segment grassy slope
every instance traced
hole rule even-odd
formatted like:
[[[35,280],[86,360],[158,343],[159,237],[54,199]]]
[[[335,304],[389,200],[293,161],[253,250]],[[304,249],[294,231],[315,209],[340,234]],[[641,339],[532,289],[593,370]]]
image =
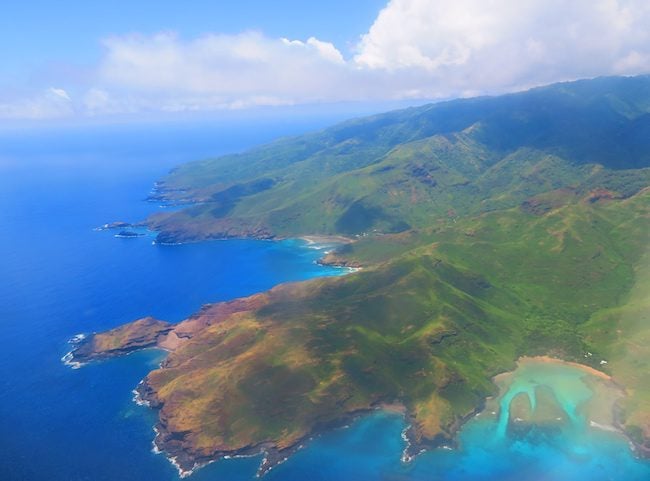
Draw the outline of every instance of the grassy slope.
[[[608,362],[608,368],[619,382],[627,388],[628,396],[622,403],[621,418],[631,436],[639,443],[645,442],[646,449],[650,450],[650,386],[647,381],[650,370],[650,218],[646,215],[621,226],[614,234],[627,242],[636,235],[645,240],[641,257],[634,267],[634,283],[630,291],[623,296],[616,307],[596,312],[583,327],[583,331],[590,343],[598,345],[604,357]]]
[[[501,97],[460,100],[399,111],[356,120],[301,137],[286,139],[244,153],[180,166],[159,184],[163,198],[173,201],[190,201],[202,203],[172,214],[160,214],[150,219],[150,225],[161,232],[161,240],[180,241],[220,237],[267,237],[306,234],[357,234],[374,230],[392,232],[429,226],[432,222],[450,215],[465,215],[514,206],[530,196],[556,188],[571,187],[582,191],[601,186],[627,197],[650,182],[650,77],[608,78],[557,85]]]
[[[615,375],[627,365],[615,361],[617,345],[605,334],[598,336],[598,321],[637,301],[633,284],[648,282],[634,272],[647,247],[648,229],[640,220],[649,218],[650,196],[646,190],[627,200],[578,201],[555,207],[539,216],[518,208],[468,218],[428,232],[385,236],[356,244],[347,255],[366,261],[374,257],[375,266],[342,279],[324,279],[274,288],[265,307],[236,315],[207,329],[170,355],[167,366],[150,374],[147,381],[163,404],[162,416],[170,433],[185,433],[184,449],[201,458],[263,444],[281,450],[291,446],[315,429],[382,402],[403,402],[413,424],[411,438],[424,445],[450,438],[463,417],[478,407],[486,396],[495,393],[490,377],[512,367],[515,359],[522,354],[551,354],[596,365],[604,356]],[[633,395],[628,407],[630,425],[645,426],[647,389],[639,375],[624,377]],[[631,328],[622,343],[634,342],[638,332]],[[645,358],[634,357],[636,363],[650,361],[647,351]],[[631,301],[620,309],[622,298]],[[585,360],[585,352],[595,353]]]
[[[403,231],[387,235],[373,234],[341,249],[333,258],[362,263],[367,269],[351,276],[277,287],[262,302],[197,331],[170,355],[165,366],[146,378],[152,400],[162,406],[160,417],[167,449],[201,459],[262,445],[282,451],[316,429],[383,402],[402,402],[412,423],[411,438],[421,444],[434,444],[452,435],[461,420],[495,390],[490,376],[511,368],[518,355],[553,354],[608,370],[631,392],[621,414],[629,432],[639,440],[650,434],[650,388],[643,383],[650,358],[647,321],[650,155],[650,76],[562,84],[511,96],[451,102],[348,122],[315,134],[281,141],[245,154],[181,166],[166,179],[161,191],[168,199],[206,202],[150,221],[167,241],[221,237]]]
[[[277,449],[288,448],[317,428],[383,402],[402,401],[419,427],[416,434],[433,440],[440,434],[450,437],[457,419],[471,412],[492,389],[490,376],[511,366],[514,350],[510,333],[513,317],[494,304],[508,296],[482,283],[480,278],[440,262],[435,256],[405,256],[376,271],[369,271],[341,280],[319,280],[300,285],[285,286],[272,291],[270,304],[258,311],[236,316],[205,331],[169,356],[170,367],[151,373],[146,381],[157,393],[170,432],[190,432],[187,446],[203,457],[217,451],[229,452],[268,442]],[[454,286],[460,281],[473,295]]]

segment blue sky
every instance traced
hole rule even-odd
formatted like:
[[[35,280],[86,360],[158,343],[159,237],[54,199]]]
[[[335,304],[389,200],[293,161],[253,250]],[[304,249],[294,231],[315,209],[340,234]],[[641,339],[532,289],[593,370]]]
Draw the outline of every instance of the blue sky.
[[[0,9],[0,41],[3,46],[0,65],[0,81],[6,84],[11,77],[16,77],[22,81],[29,80],[35,70],[41,70],[49,65],[68,64],[77,66],[92,65],[102,53],[101,38],[132,33],[153,34],[163,31],[175,31],[186,37],[198,36],[207,32],[238,33],[247,30],[260,30],[273,37],[307,38],[311,36],[328,39],[342,46],[354,43],[372,22],[386,2],[382,0],[329,0],[325,2],[298,0],[190,0],[186,1],[154,0],[113,0],[109,1],[53,0],[30,0],[25,2],[15,1],[4,2]]]
[[[650,3],[646,0],[447,0],[369,0],[313,2],[293,0],[185,1],[38,1],[6,3],[0,7],[0,120],[22,119],[44,121],[67,119],[124,118],[247,109],[350,103],[375,104],[509,92],[558,81],[602,75],[630,75],[650,73]]]

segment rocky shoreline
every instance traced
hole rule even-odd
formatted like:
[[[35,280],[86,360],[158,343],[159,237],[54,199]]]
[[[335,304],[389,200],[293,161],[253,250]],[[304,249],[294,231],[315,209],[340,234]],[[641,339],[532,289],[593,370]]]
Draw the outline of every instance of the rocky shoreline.
[[[169,430],[163,402],[145,377],[135,390],[137,402],[159,411],[159,420],[155,427],[156,436],[153,442],[157,451],[164,453],[177,468],[181,477],[186,477],[198,468],[220,459],[263,455],[258,471],[260,476],[282,463],[314,437],[330,430],[343,427],[360,417],[378,410],[383,410],[403,415],[407,425],[402,434],[406,444],[402,458],[403,462],[409,462],[424,451],[439,448],[457,448],[456,436],[465,423],[484,410],[486,405],[485,400],[464,416],[455,419],[432,439],[423,438],[415,428],[416,423],[405,406],[398,402],[377,402],[364,408],[342,414],[334,420],[316,425],[306,434],[283,449],[279,449],[269,442],[245,446],[239,449],[226,449],[209,452],[197,451],[188,439],[189,432],[175,432]],[[172,334],[188,339],[192,337],[192,333],[222,320],[235,313],[264,305],[265,300],[259,296],[204,307],[200,312],[175,326],[153,318],[142,318],[129,325],[120,327],[103,334],[98,334],[88,337],[80,336],[72,354],[72,362],[82,363],[114,357],[150,347],[162,347]],[[588,366],[545,356],[521,359],[576,367],[605,382],[615,383],[611,376]],[[650,449],[627,436],[635,450],[641,456],[648,457]],[[113,345],[101,336],[116,336],[122,339],[122,344],[118,346]],[[616,430],[622,434],[626,434],[619,418],[615,425]],[[495,381],[511,372],[495,376]],[[187,326],[184,333],[183,323]],[[179,334],[173,333],[178,328]]]
[[[265,304],[264,294],[208,306],[181,323],[173,325],[151,318],[145,318],[103,334],[94,335],[79,342],[72,356],[72,361],[80,363],[117,356],[149,347],[160,347],[173,351],[177,345],[192,337],[195,333],[206,327],[222,321],[230,315],[258,308]],[[328,430],[344,426],[356,418],[379,409],[395,410],[384,403],[377,403],[362,409],[344,413],[334,421],[315,426],[311,431],[284,449],[279,450],[269,443],[262,443],[231,450],[218,450],[208,453],[195,451],[186,438],[189,432],[170,432],[163,410],[163,403],[146,379],[136,388],[138,400],[160,411],[159,422],[156,426],[155,447],[163,452],[178,469],[182,478],[190,474],[196,469],[221,458],[264,455],[257,474],[262,475],[285,460],[312,438]],[[423,439],[414,428],[414,421],[405,408],[403,414],[408,425],[402,434],[407,444],[402,458],[406,463],[425,450],[457,446],[455,436],[466,422],[484,409],[484,404],[480,404],[470,412],[454,421],[443,431],[431,439]],[[322,265],[355,268],[361,267],[360,263],[348,261],[334,250],[328,253],[317,262]],[[543,361],[567,364],[587,370],[591,374],[611,381],[609,376],[588,366],[547,357],[539,357]],[[128,341],[116,347],[101,342],[101,336],[120,337],[121,329],[128,333]],[[353,239],[311,236],[304,239],[316,243],[351,243]],[[650,456],[650,442],[639,443],[630,439],[636,450],[641,456]],[[623,423],[616,426],[625,434]],[[223,309],[221,313],[215,313],[214,308]],[[128,326],[139,326],[127,332]],[[173,347],[168,347],[171,338]],[[183,324],[187,329],[179,328]],[[242,237],[251,238],[250,234]]]
[[[334,420],[313,426],[308,433],[281,449],[268,442],[244,446],[238,449],[219,449],[209,452],[196,451],[189,436],[192,432],[174,431],[169,429],[163,401],[146,377],[135,390],[137,402],[158,410],[159,420],[155,427],[154,445],[157,451],[163,452],[178,469],[181,477],[187,476],[200,467],[219,459],[248,456],[263,456],[257,475],[262,475],[287,459],[311,439],[327,431],[345,426],[357,418],[379,409],[400,413],[408,424],[401,435],[406,443],[402,458],[407,463],[424,451],[439,448],[457,448],[456,435],[466,422],[485,409],[485,400],[463,416],[455,418],[430,439],[421,435],[416,428],[417,422],[404,405],[398,402],[381,401],[349,412],[343,412]],[[104,333],[75,337],[74,349],[66,362],[72,365],[124,355],[139,350],[153,347],[160,348],[173,352],[202,331],[223,322],[232,316],[257,310],[266,306],[269,300],[269,292],[231,301],[207,305],[181,323],[171,324],[151,317],[143,318]],[[615,383],[612,377],[592,367],[547,356],[538,356],[522,359],[571,366],[605,382]],[[614,428],[630,440],[630,444],[640,456],[650,457],[650,449],[645,442],[639,442],[626,433],[621,417],[617,416]],[[170,357],[160,365],[164,369],[175,367]],[[501,377],[509,372],[494,377],[495,382]],[[280,291],[287,288],[280,286]]]
[[[74,349],[70,352],[68,362],[83,364],[91,361],[100,360],[121,356],[136,351],[153,347],[159,347],[159,340],[173,330],[174,326],[167,322],[158,320],[152,317],[146,317],[103,333],[86,336],[74,344]]]
[[[462,426],[478,412],[483,409],[483,405],[454,424],[452,437],[441,434],[433,440],[417,441],[406,407],[399,403],[390,403],[380,402],[366,408],[343,414],[340,418],[314,427],[312,431],[299,439],[288,447],[280,450],[268,443],[262,443],[235,450],[215,451],[211,454],[197,453],[186,443],[185,433],[174,433],[169,431],[164,416],[159,416],[159,422],[154,426],[155,437],[153,443],[157,452],[164,454],[177,469],[181,478],[189,476],[198,469],[218,460],[262,456],[256,475],[260,477],[287,460],[296,452],[304,448],[307,443],[326,432],[347,427],[356,420],[377,411],[385,411],[403,416],[408,425],[401,435],[406,443],[402,458],[403,462],[408,463],[427,450],[445,447],[457,447],[455,436]],[[144,379],[135,390],[140,403],[162,412],[163,403],[159,399],[154,389]]]

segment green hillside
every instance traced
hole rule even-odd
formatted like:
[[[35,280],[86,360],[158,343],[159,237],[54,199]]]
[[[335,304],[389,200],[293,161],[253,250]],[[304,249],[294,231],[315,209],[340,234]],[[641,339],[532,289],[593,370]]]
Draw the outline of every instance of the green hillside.
[[[650,337],[650,326],[646,321],[648,280],[646,263],[650,236],[650,188],[625,199],[594,199],[589,195],[575,201],[572,195],[540,214],[520,207],[465,218],[441,227],[366,238],[346,248],[336,256],[361,262],[368,267],[353,275],[279,286],[267,293],[240,301],[238,307],[223,305],[209,306],[175,328],[186,340],[170,353],[164,365],[147,376],[142,395],[161,410],[158,444],[188,468],[197,462],[264,449],[273,463],[289,454],[297,445],[317,431],[384,404],[402,404],[411,427],[408,433],[413,453],[426,446],[452,443],[458,427],[497,391],[491,377],[514,367],[514,360],[525,355],[549,355],[586,364],[613,374],[628,390],[618,420],[640,447],[647,438],[650,389],[645,380],[650,354],[643,340]]]
[[[617,420],[641,452],[650,453],[650,318],[650,77],[608,78],[560,84],[506,96],[453,101],[351,121],[310,135],[287,139],[240,154],[188,164],[175,170],[159,186],[159,196],[168,201],[195,203],[179,211],[158,215],[148,221],[164,243],[227,237],[272,237],[314,234],[344,234],[355,239],[326,256],[322,262],[364,266],[362,271],[346,276],[285,285],[252,297],[208,306],[155,340],[171,352],[162,367],[148,374],[139,394],[160,410],[157,444],[185,468],[227,455],[267,451],[267,467],[287,455],[312,434],[381,405],[396,403],[404,408],[412,450],[452,442],[459,427],[496,389],[491,377],[512,368],[521,355],[549,355],[586,364],[611,374],[628,394],[618,405]],[[102,341],[116,351],[133,343],[128,334],[142,338],[142,330],[121,328],[102,335]],[[94,357],[86,348],[84,360]]]
[[[565,187],[581,195],[595,188],[606,188],[615,197],[628,197],[650,182],[650,76],[629,78],[605,78],[550,86],[512,95],[452,101],[350,121],[316,133],[286,139],[239,154],[187,164],[176,169],[158,184],[157,200],[197,204],[175,213],[156,215],[148,221],[164,243],[230,237],[281,237],[305,234],[335,234],[356,235],[374,231],[395,232],[428,226],[438,220],[515,206],[533,195]]]

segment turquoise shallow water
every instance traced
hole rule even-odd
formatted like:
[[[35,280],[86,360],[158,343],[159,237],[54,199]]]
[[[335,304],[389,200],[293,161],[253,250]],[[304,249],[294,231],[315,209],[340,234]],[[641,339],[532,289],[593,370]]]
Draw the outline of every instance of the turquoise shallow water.
[[[313,264],[319,253],[297,241],[281,242],[229,241],[177,246],[152,246],[151,238],[115,239],[110,232],[95,232],[92,227],[114,220],[139,220],[158,207],[141,201],[155,180],[173,165],[212,153],[246,146],[279,134],[307,129],[307,125],[239,126],[174,130],[170,127],[121,131],[117,129],[63,133],[0,136],[0,219],[0,326],[3,342],[0,363],[0,481],[78,481],[177,480],[177,473],[164,457],[150,452],[155,413],[133,403],[131,390],[162,359],[159,352],[147,351],[71,371],[59,361],[69,347],[66,340],[76,333],[102,330],[148,314],[179,322],[205,302],[224,300],[265,290],[280,282],[341,273]],[[578,416],[575,428],[552,434],[533,432],[515,439],[491,416],[475,418],[461,431],[459,450],[438,450],[423,454],[410,464],[401,464],[403,419],[396,414],[378,413],[359,419],[348,428],[325,433],[266,476],[271,481],[478,480],[556,481],[591,480],[650,481],[650,465],[635,459],[623,438],[606,432],[584,428]],[[205,481],[252,481],[260,459],[252,458],[216,462],[196,472],[190,479]],[[561,404],[569,407],[586,393],[579,389]],[[525,379],[519,387],[529,389]]]
[[[588,419],[578,411],[578,408],[592,397],[593,392],[583,380],[585,372],[569,365],[562,365],[539,362],[526,363],[518,368],[511,385],[508,390],[501,398],[499,402],[499,414],[497,426],[497,437],[501,439],[507,436],[508,421],[511,401],[519,394],[526,394],[533,411],[537,408],[538,395],[536,391],[539,386],[544,386],[551,389],[556,400],[563,412],[568,418],[568,427],[580,430],[588,423]]]

